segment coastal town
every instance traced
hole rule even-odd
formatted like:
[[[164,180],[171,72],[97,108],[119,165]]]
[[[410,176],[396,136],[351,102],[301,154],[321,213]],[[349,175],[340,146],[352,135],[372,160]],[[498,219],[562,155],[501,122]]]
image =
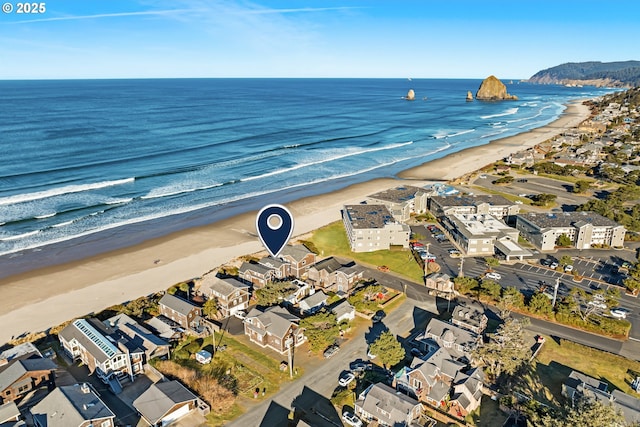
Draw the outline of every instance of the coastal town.
[[[194,426],[198,425],[273,426],[409,426],[640,425],[640,208],[640,89],[636,88],[587,101],[591,116],[576,127],[449,181],[416,185],[410,181],[373,192],[339,208],[340,220],[294,238],[275,258],[262,251],[242,255],[164,290],[80,316],[43,331],[28,331],[0,348],[0,426]]]

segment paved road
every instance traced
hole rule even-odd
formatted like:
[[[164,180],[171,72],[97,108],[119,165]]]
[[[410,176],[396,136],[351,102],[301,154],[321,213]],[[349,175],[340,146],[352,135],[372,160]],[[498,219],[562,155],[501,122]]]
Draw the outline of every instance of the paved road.
[[[395,334],[406,335],[408,331],[425,325],[429,318],[433,317],[436,308],[434,300],[431,296],[428,301],[423,302],[407,299],[395,310],[386,317],[380,323],[367,328],[364,333],[343,344],[339,352],[328,360],[314,359],[305,369],[305,375],[295,382],[284,385],[272,400],[289,409],[294,399],[301,394],[305,386],[309,388],[323,396],[331,396],[337,385],[338,377],[342,371],[349,369],[349,363],[359,359],[367,361],[367,341],[373,340],[378,333],[387,328]],[[271,403],[270,400],[261,402],[248,410],[245,414],[227,425],[231,426],[243,427],[250,426],[258,426]]]

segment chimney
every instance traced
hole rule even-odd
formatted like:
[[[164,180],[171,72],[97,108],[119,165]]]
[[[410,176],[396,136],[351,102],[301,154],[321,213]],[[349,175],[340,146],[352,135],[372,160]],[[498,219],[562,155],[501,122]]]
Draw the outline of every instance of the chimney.
[[[81,386],[81,389],[82,393],[86,394],[90,393],[90,389],[88,384],[87,383],[83,383]]]

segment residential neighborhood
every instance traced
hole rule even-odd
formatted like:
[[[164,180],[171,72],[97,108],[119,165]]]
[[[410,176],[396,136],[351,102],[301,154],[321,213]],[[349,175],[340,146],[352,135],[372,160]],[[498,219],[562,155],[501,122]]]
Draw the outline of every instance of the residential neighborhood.
[[[580,128],[498,162],[448,185],[398,186],[367,195],[361,203],[341,206],[338,221],[290,241],[276,257],[262,252],[245,255],[163,291],[77,318],[51,329],[42,339],[3,346],[0,355],[0,426],[178,426],[203,425],[326,426],[479,426],[564,425],[589,412],[605,414],[613,427],[640,424],[640,363],[635,342],[640,342],[640,276],[637,165],[640,154],[636,121],[639,108],[605,100],[594,116]],[[624,150],[625,165],[612,165],[619,150]],[[627,167],[624,180],[610,170]],[[612,215],[599,202],[617,207]],[[555,420],[560,424],[535,424]]]

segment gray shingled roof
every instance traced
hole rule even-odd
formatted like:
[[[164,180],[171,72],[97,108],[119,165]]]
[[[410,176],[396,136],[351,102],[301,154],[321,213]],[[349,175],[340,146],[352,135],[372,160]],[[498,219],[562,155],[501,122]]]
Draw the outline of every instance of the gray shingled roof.
[[[328,273],[332,273],[342,268],[342,264],[336,259],[334,257],[330,257],[321,261],[320,261],[313,265],[313,269],[314,268],[319,271],[324,270],[328,272]]]
[[[174,381],[161,382],[151,385],[144,393],[134,400],[133,405],[142,415],[145,419],[153,424],[160,422],[174,406],[178,404],[196,400],[198,398],[179,382],[174,380]]]
[[[285,334],[289,329],[292,323],[296,323],[299,319],[295,316],[289,313],[285,309],[275,306],[269,308],[262,312],[254,308],[247,315],[246,319],[256,318],[265,326],[265,330],[270,332],[271,334],[280,338],[283,338]],[[257,328],[246,321],[248,327],[258,330]]]
[[[49,427],[72,427],[79,426],[86,421],[107,418],[116,418],[113,413],[98,397],[91,388],[83,388],[79,383],[71,386],[61,386],[55,389],[31,409],[32,416],[38,419],[41,425]]]
[[[299,304],[305,303],[309,308],[312,308],[318,306],[318,305],[326,303],[328,297],[324,292],[320,291],[319,291],[317,292],[316,292],[312,295],[308,297],[303,299]]]
[[[280,256],[288,256],[292,257],[295,261],[299,262],[306,256],[312,252],[304,245],[299,244],[297,245],[286,245],[280,253]]]
[[[372,386],[365,397],[364,401],[359,401],[355,404],[361,407],[367,412],[390,425],[400,424],[406,422],[408,415],[419,402],[403,394],[397,394],[396,390],[382,383],[379,383]],[[377,411],[377,407],[389,414],[387,418],[381,412]]]
[[[28,372],[50,370],[54,370],[58,367],[53,361],[47,358],[35,358],[33,359],[15,359],[0,369],[0,391],[4,390]]]
[[[1,424],[11,419],[15,419],[15,417],[20,415],[20,411],[18,409],[16,405],[13,401],[11,401],[0,405],[0,424]]]
[[[459,195],[457,196],[433,196],[431,199],[441,206],[476,206],[483,203],[487,203],[493,206],[512,206],[514,203],[499,195]]]
[[[344,299],[335,305],[331,310],[332,313],[336,315],[338,318],[345,314],[349,313],[355,310],[355,308],[347,301],[349,300]]]
[[[239,269],[239,273],[244,273],[248,271],[255,272],[264,276],[268,275],[275,269],[267,267],[261,264],[255,263],[243,262]]]
[[[185,300],[167,293],[160,299],[159,303],[168,307],[186,316],[192,309],[198,307],[193,304]]]
[[[630,426],[640,421],[640,399],[637,398],[628,394],[624,393],[619,390],[615,390],[611,393],[614,399],[614,405],[621,410],[626,421]]]
[[[212,290],[219,293],[222,295],[229,296],[234,292],[241,289],[247,290],[250,286],[234,278],[220,278],[213,275],[207,275],[203,277],[200,286],[199,291],[209,295]]]
[[[258,262],[258,263],[265,266],[269,268],[273,268],[278,269],[283,265],[288,264],[288,262],[286,262],[280,259],[271,257],[271,256],[261,258]]]

